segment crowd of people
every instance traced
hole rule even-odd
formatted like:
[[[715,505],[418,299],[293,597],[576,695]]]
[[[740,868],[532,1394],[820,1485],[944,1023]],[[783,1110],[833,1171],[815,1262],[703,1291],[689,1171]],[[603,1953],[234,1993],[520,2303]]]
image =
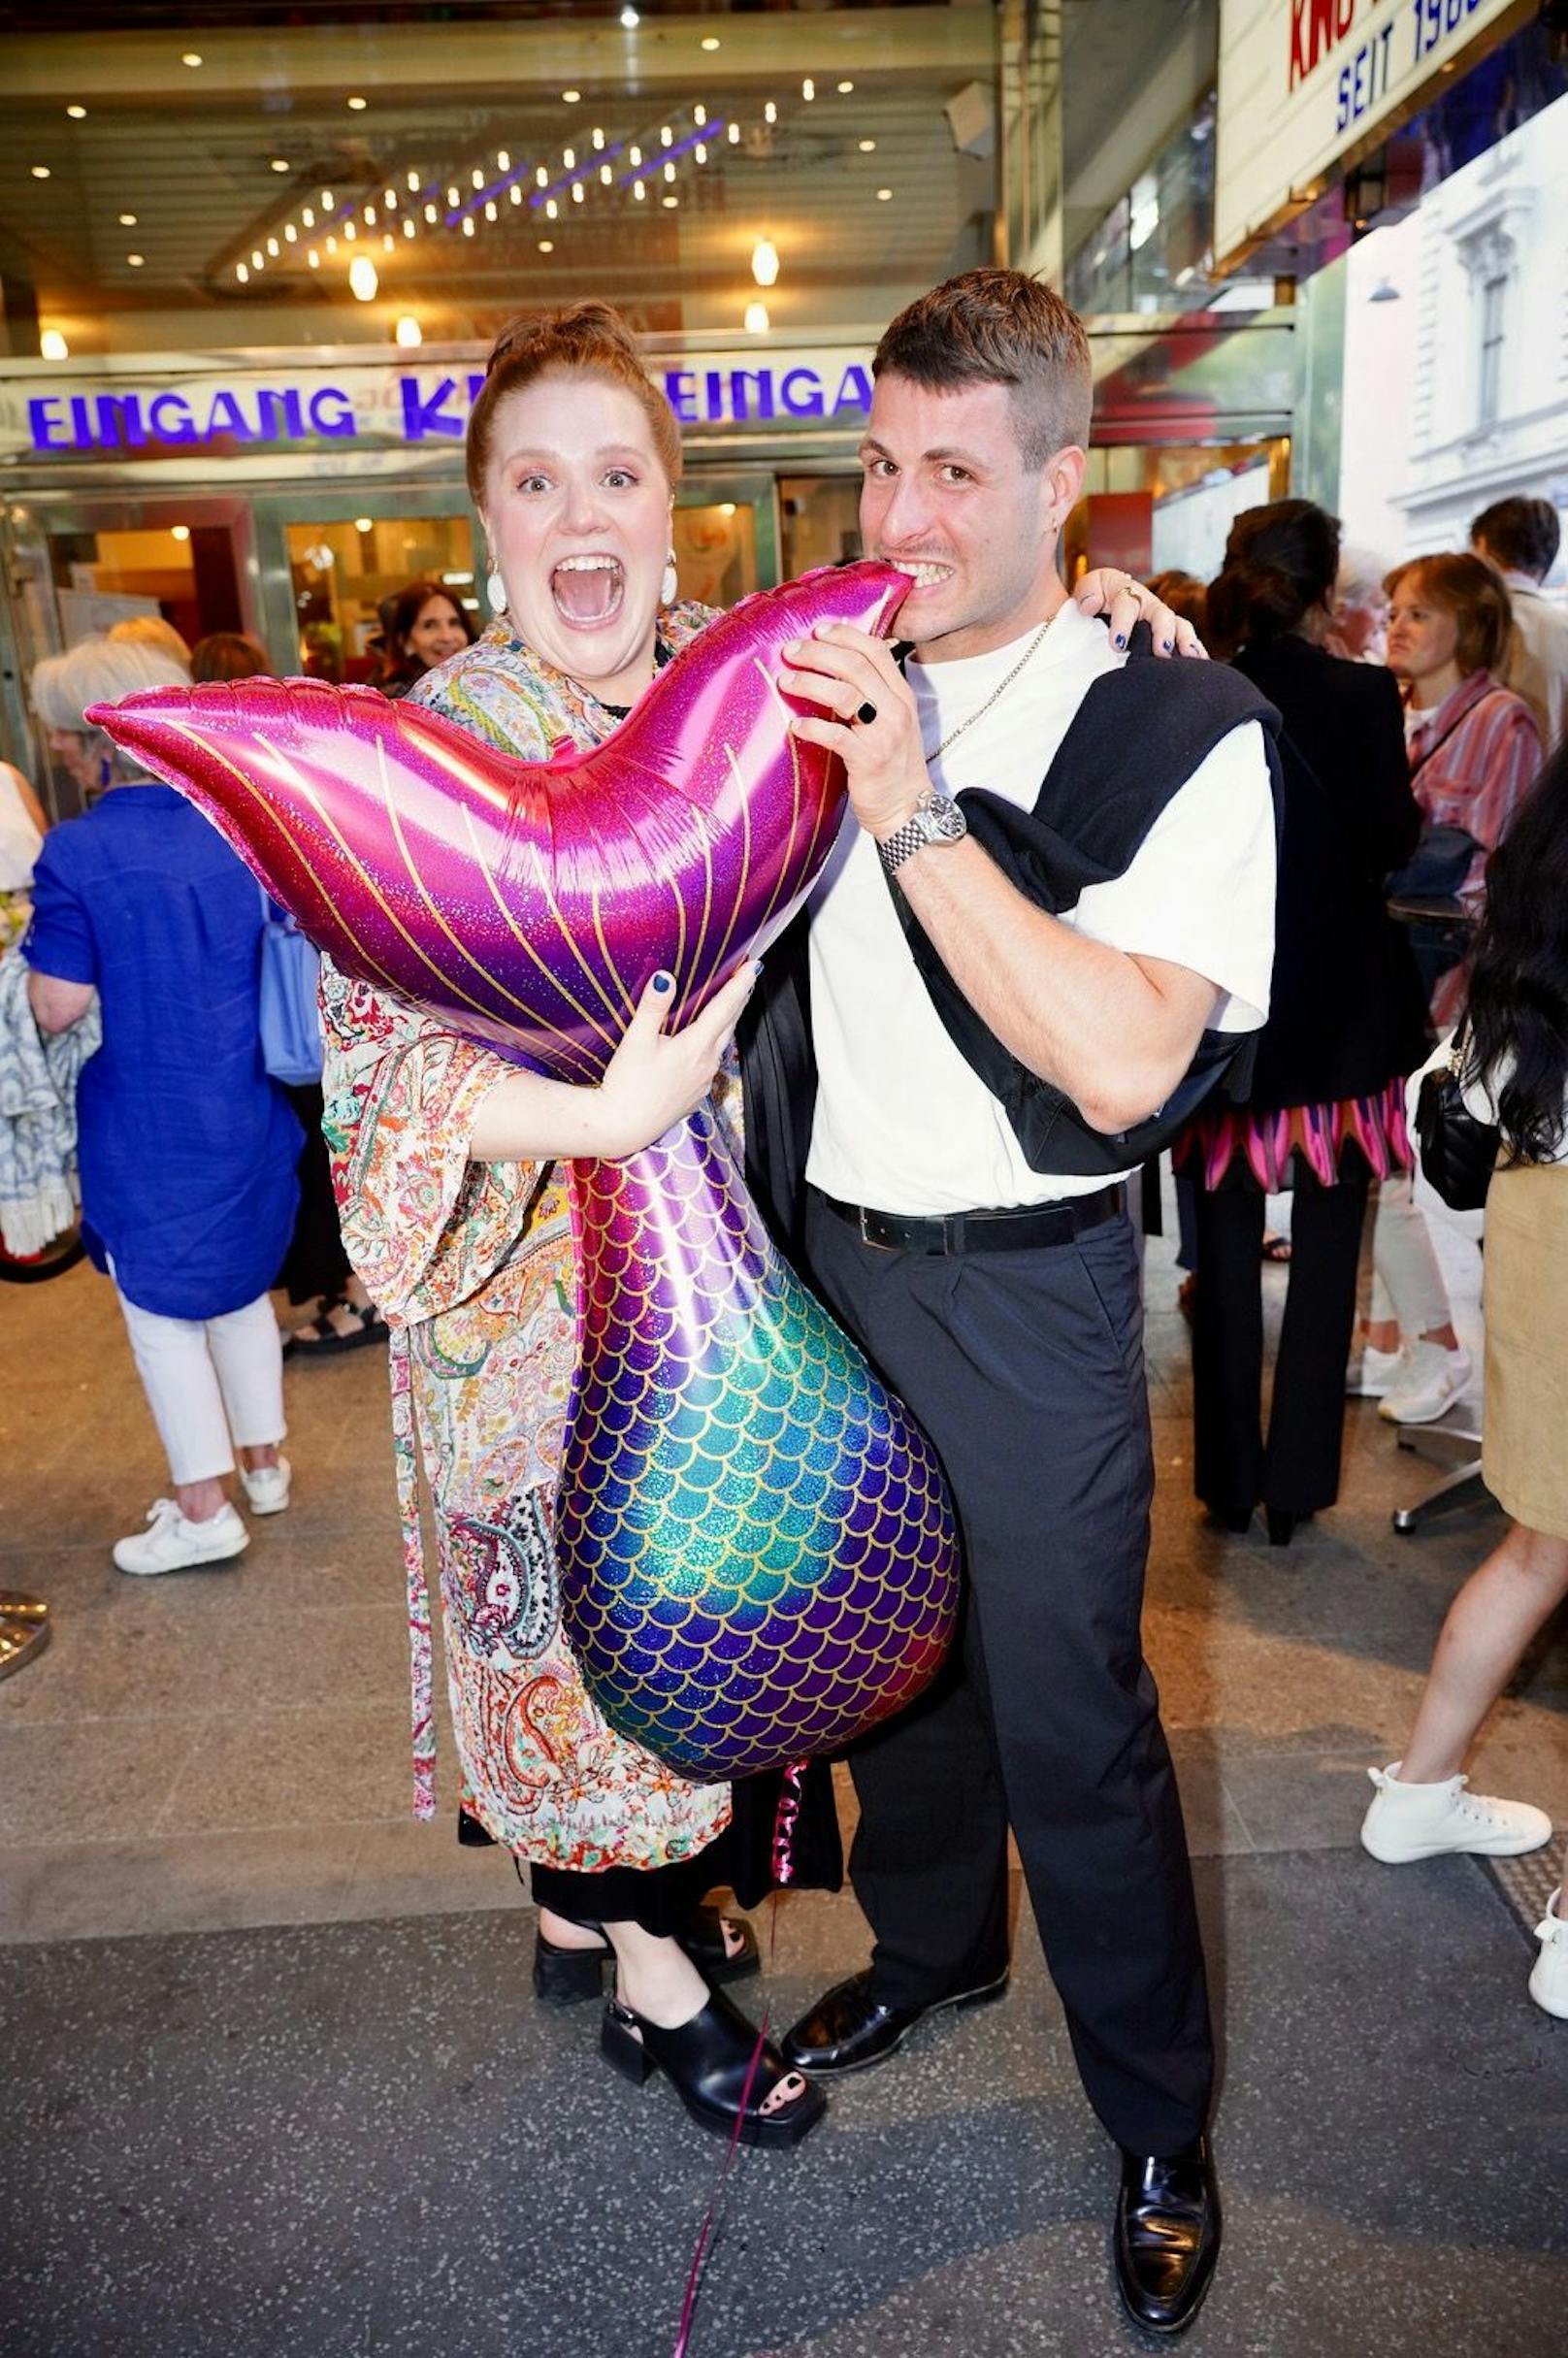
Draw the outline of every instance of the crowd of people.
[[[1191,1211],[1196,1494],[1223,1525],[1282,1544],[1337,1499],[1348,1385],[1398,1421],[1439,1418],[1472,1379],[1415,1193],[1406,1085],[1458,1018],[1466,1085],[1501,1136],[1487,1219],[1486,1461],[1512,1530],[1454,1603],[1405,1758],[1378,1770],[1362,1841],[1383,1861],[1540,1847],[1543,1813],[1467,1793],[1462,1757],[1524,1648],[1568,1589],[1568,621],[1538,591],[1557,553],[1547,504],[1510,499],[1477,518],[1474,549],[1376,569],[1311,502],[1278,501],[1237,518],[1217,579],[1060,581],[1058,540],[1082,488],[1091,374],[1081,323],[1038,281],[983,270],[923,297],[882,338],[863,463],[865,545],[909,573],[904,653],[842,629],[790,650],[797,734],[843,756],[853,820],[798,926],[681,1032],[665,1035],[659,974],[599,1086],[548,1082],[323,960],[321,1077],[284,1083],[263,1055],[259,973],[272,908],[241,861],[180,795],[135,770],[84,715],[140,688],[260,673],[263,651],[232,634],[185,645],[150,616],[38,667],[34,710],[86,807],[55,829],[0,776],[0,854],[32,830],[27,1001],[42,1035],[102,1020],[76,1090],[83,1235],[115,1288],[173,1488],[114,1556],[132,1575],[233,1560],[249,1537],[228,1483],[262,1516],[288,1505],[278,1286],[307,1314],[286,1347],[326,1354],[392,1336],[406,1546],[417,1550],[416,1463],[432,1492],[465,1826],[516,1858],[539,1909],[535,1985],[546,2003],[602,1995],[605,2060],[634,2079],[663,2070],[702,2126],[783,2146],[815,2128],[835,2077],[883,2062],[931,2011],[992,2000],[1007,1985],[1007,1837],[1014,1838],[1088,2097],[1119,2150],[1117,2281],[1134,2318],[1166,2333],[1192,2322],[1219,2253],[1208,1998],[1180,1804],[1139,1631],[1153,1478],[1129,1182],[1168,1145]],[[759,1962],[749,1929],[705,1903],[768,1887],[769,1814],[740,1788],[682,1782],[605,1723],[582,1680],[541,1573],[576,1350],[568,1159],[639,1150],[709,1093],[743,1098],[752,1187],[812,1284],[921,1420],[945,1463],[965,1549],[964,1633],[930,1697],[856,1748],[852,1883],[871,1932],[870,1962],[763,2044],[722,1986]],[[469,485],[489,550],[489,626],[427,581],[390,603],[378,684],[512,755],[601,742],[711,614],[679,599],[669,537],[680,431],[614,313],[587,303],[513,324],[498,342],[468,430]],[[1265,1203],[1294,1194],[1288,1288],[1266,1433],[1262,1424]],[[1551,1909],[1531,1990],[1568,2018],[1568,1920]],[[506,1628],[471,1575],[476,1547],[518,1567]],[[1358,1275],[1369,1231],[1377,1271],[1356,1356]],[[1107,775],[1119,784],[1114,820],[1086,819]],[[1179,661],[1194,631],[1218,661]]]

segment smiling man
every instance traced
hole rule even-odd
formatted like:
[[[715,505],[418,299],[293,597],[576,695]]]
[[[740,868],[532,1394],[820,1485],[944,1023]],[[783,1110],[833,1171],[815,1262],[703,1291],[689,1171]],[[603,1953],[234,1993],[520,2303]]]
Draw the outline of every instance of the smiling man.
[[[1139,2322],[1169,2334],[1191,2322],[1212,2276],[1221,2221],[1206,2138],[1213,2045],[1180,1801],[1139,1633],[1153,1480],[1137,1264],[1124,1184],[1175,1104],[1223,1078],[1239,1041],[1265,1020],[1271,966],[1276,828],[1266,704],[1222,667],[1134,661],[1069,599],[1057,573],[1059,534],[1083,486],[1092,377],[1082,324],[1052,291],[1019,273],[983,270],[946,283],[900,314],[882,339],[864,461],[864,543],[912,574],[898,628],[914,644],[902,674],[887,645],[844,629],[798,644],[781,686],[815,708],[796,730],[844,755],[854,813],[809,913],[808,972],[768,969],[748,1042],[748,1119],[757,1179],[823,1294],[926,1425],[944,1460],[965,1540],[966,1634],[936,1692],[858,1748],[851,1763],[862,1809],[850,1871],[874,1937],[870,1967],[826,1994],[784,2043],[799,2069],[831,2076],[878,2063],[933,2009],[1000,1996],[1007,1981],[1007,1833],[1010,1822],[1087,2093],[1124,2157],[1114,2250],[1121,2293]],[[782,1145],[781,1102],[804,1117]]]

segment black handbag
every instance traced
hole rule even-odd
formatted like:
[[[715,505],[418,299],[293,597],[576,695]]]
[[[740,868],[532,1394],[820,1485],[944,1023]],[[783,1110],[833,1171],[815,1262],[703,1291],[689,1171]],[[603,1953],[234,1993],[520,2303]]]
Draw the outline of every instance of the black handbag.
[[[1455,1211],[1474,1211],[1483,1208],[1501,1145],[1500,1125],[1478,1118],[1464,1103],[1462,1075],[1464,1055],[1462,1035],[1452,1044],[1447,1062],[1426,1071],[1421,1083],[1415,1111],[1422,1172],[1444,1202]]]

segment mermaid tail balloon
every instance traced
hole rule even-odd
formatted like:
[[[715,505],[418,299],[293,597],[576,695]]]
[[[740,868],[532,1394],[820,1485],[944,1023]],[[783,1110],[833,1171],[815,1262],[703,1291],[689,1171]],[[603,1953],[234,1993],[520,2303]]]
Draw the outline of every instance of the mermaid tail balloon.
[[[656,967],[676,977],[676,1021],[684,1021],[785,921],[827,860],[844,804],[841,766],[787,734],[791,710],[774,684],[783,645],[828,618],[883,628],[908,585],[888,567],[866,565],[821,573],[739,605],[676,658],[611,739],[539,765],[513,761],[411,706],[303,680],[150,691],[88,715],[203,807],[306,932],[346,970],[415,1000],[521,1064],[574,1081],[597,1079]],[[686,1776],[723,1780],[834,1749],[918,1694],[940,1659],[956,1617],[958,1550],[951,1513],[928,1444],[771,1246],[710,1108],[637,1157],[572,1165],[579,1242],[581,1347],[555,1515],[564,1621],[587,1683],[609,1722]]]

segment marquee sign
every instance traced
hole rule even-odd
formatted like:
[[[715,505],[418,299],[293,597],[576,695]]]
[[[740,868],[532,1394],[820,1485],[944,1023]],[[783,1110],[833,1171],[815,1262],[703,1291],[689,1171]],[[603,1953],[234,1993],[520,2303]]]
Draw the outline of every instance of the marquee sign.
[[[1323,190],[1333,167],[1354,164],[1424,104],[1442,79],[1463,67],[1534,12],[1535,0],[1221,0],[1215,247],[1218,266],[1224,270]]]

